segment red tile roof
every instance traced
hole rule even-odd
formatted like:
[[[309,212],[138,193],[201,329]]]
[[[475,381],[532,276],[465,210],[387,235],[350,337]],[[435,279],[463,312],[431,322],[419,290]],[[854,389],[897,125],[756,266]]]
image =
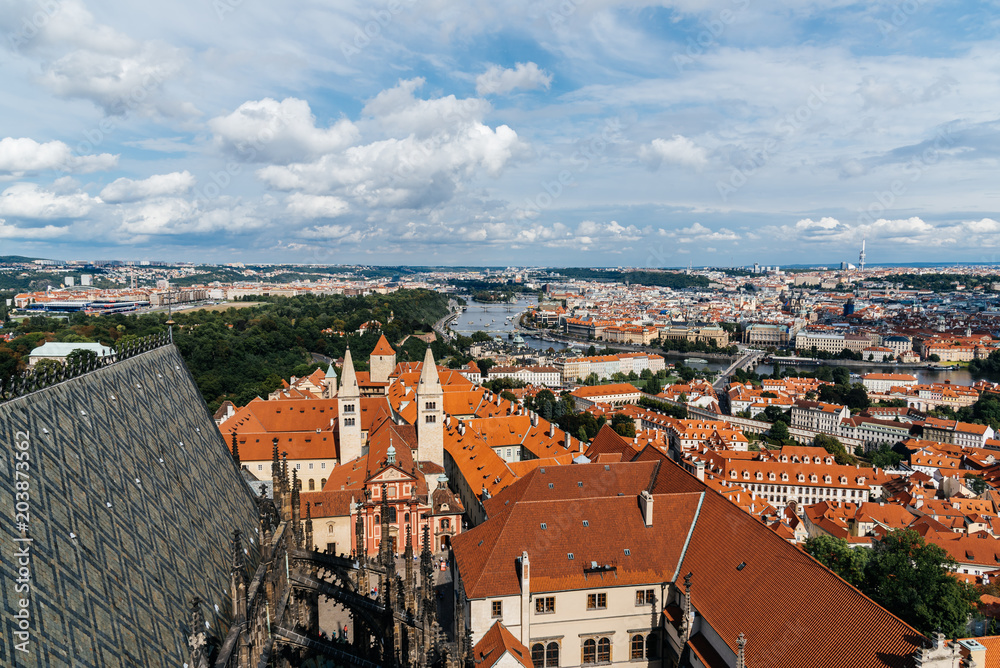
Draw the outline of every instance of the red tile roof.
[[[526,668],[533,668],[529,650],[508,631],[498,620],[483,636],[473,648],[473,653],[477,668],[492,668],[505,654],[509,654],[512,658]]]
[[[371,354],[372,355],[381,355],[388,356],[395,355],[395,352],[389,343],[384,334],[382,334]]]

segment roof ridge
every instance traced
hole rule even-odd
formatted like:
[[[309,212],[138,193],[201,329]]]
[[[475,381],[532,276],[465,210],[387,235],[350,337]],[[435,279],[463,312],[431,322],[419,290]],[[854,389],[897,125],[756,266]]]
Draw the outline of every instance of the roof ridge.
[[[703,490],[700,494],[699,501],[684,544],[674,573],[670,582],[676,582],[684,561],[693,532],[698,521],[707,490]],[[744,512],[740,507],[740,512]],[[720,494],[724,498],[728,498]]]

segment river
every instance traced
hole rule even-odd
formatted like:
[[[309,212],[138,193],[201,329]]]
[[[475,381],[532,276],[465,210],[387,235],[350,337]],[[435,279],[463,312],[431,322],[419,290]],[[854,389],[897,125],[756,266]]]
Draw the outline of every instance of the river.
[[[537,297],[526,297],[522,295],[515,304],[481,303],[467,298],[467,310],[454,321],[450,328],[452,332],[468,336],[478,331],[483,331],[495,336],[502,336],[505,342],[511,342],[507,334],[515,329],[515,324],[524,311],[537,305]],[[526,346],[538,350],[546,350],[550,347],[557,351],[567,348],[567,344],[555,341],[547,341],[527,335],[522,335]]]

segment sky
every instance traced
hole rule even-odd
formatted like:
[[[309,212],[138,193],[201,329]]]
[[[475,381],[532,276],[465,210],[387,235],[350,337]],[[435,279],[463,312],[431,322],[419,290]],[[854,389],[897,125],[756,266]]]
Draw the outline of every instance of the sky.
[[[799,0],[390,0],[272,3],[255,0],[170,0],[156,4],[114,0],[0,0],[0,254],[66,259],[359,264],[678,267],[855,262],[864,239],[869,262],[1000,262],[1000,2]]]

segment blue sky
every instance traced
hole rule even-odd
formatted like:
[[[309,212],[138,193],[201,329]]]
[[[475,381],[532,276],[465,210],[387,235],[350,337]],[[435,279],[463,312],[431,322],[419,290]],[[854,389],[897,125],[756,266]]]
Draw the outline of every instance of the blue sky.
[[[142,259],[311,263],[660,266],[853,262],[865,237],[870,262],[929,261],[1000,262],[999,3],[920,0],[892,3],[839,0],[619,0],[374,0],[370,2],[302,2],[284,6],[252,0],[182,0],[156,4],[90,0],[0,0],[0,253],[71,259]]]

